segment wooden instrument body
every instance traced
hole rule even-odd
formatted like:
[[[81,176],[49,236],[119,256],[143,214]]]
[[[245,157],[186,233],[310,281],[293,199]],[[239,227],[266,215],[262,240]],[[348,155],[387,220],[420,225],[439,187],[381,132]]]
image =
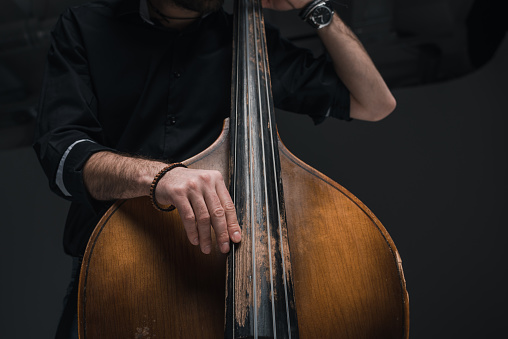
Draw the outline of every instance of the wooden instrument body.
[[[205,255],[189,243],[177,211],[166,213],[155,211],[147,197],[116,202],[99,222],[88,244],[81,269],[78,303],[79,333],[81,339],[112,338],[220,338],[224,336],[224,314],[226,257],[215,247],[210,255]],[[367,207],[340,185],[294,157],[279,140],[280,164],[284,188],[288,230],[299,332],[302,338],[370,338],[385,339],[409,338],[409,304],[400,258],[396,248],[385,228]],[[222,172],[224,178],[229,178],[229,131],[227,121],[222,133],[216,142],[203,152],[184,162],[192,168],[216,169]]]

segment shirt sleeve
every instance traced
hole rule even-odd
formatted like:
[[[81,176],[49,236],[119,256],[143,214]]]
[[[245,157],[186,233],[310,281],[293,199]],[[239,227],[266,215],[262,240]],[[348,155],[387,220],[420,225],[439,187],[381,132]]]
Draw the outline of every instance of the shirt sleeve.
[[[35,133],[34,149],[49,180],[50,186],[53,191],[64,198],[96,207],[97,202],[89,196],[84,184],[82,170],[85,163],[93,153],[101,151],[115,151],[102,144],[103,137],[101,125],[97,117],[97,102],[94,95],[87,62],[86,54],[75,18],[71,11],[67,10],[60,18],[51,34],[51,43],[48,55],[37,119],[37,125]]]
[[[350,92],[336,74],[330,59],[326,54],[316,59],[310,50],[297,47],[287,40],[281,37],[277,29],[267,25],[266,30],[268,46],[274,104],[278,108],[297,113],[310,115],[315,124],[321,123],[329,116],[344,120],[350,120]]]

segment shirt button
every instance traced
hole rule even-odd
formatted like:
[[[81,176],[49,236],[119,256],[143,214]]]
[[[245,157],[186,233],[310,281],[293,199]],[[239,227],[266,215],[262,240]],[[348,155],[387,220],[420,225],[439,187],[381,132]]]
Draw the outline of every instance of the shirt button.
[[[175,78],[180,78],[181,74],[177,71],[175,71],[174,70],[173,75]]]
[[[174,116],[170,116],[169,119],[169,124],[172,125],[176,124],[176,117]]]

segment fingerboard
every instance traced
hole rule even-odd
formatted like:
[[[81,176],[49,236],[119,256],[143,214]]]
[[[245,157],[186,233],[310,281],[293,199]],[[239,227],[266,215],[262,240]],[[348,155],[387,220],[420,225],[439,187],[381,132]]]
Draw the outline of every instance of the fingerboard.
[[[260,0],[236,0],[233,43],[232,99],[230,125],[231,157],[230,162],[231,184],[230,191],[233,198],[242,232],[242,240],[240,244],[234,244],[228,258],[226,301],[225,338],[298,338],[298,329],[292,279],[290,256],[278,146],[270,79],[270,74],[264,28],[264,19]]]

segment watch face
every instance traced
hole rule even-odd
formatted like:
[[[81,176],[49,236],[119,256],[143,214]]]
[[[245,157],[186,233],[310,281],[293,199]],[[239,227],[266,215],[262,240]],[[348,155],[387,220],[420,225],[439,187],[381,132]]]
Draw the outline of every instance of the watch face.
[[[333,15],[329,8],[325,7],[317,7],[312,13],[312,20],[318,25],[328,24],[331,20]]]

